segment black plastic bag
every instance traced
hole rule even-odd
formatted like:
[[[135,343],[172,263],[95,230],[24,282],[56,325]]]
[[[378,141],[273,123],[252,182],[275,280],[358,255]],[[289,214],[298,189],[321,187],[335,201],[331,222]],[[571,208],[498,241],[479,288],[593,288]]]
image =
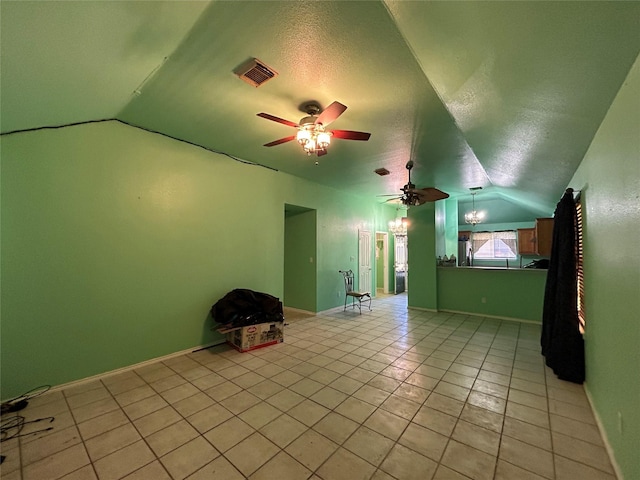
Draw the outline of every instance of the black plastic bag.
[[[210,311],[213,318],[217,323],[230,327],[240,327],[257,324],[284,321],[282,302],[278,298],[268,294],[247,289],[234,289],[219,300],[212,306]]]

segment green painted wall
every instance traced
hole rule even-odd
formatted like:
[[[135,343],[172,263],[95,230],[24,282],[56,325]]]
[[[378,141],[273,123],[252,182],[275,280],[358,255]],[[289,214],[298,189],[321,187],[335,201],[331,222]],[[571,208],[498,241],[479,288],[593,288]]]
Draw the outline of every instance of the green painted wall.
[[[309,211],[285,216],[284,257],[284,289],[283,302],[286,306],[300,309],[315,312],[317,302],[316,293],[317,289],[316,276],[316,210]]]
[[[482,315],[486,315],[541,322],[546,276],[546,270],[510,269],[490,269],[458,267],[442,267],[437,269],[438,297],[438,309]]]
[[[282,297],[284,281],[284,204],[301,205],[317,210],[317,309],[324,310],[340,305],[343,300],[336,292],[344,290],[338,269],[355,268],[349,258],[357,259],[358,229],[367,227],[371,232],[383,208],[369,201],[265,168],[243,164],[217,154],[113,121],[58,129],[19,133],[1,137],[2,324],[1,329],[2,398],[13,397],[41,384],[59,384],[116,369],[221,339],[210,331],[209,307],[232,288],[250,288]]]
[[[640,439],[640,322],[638,315],[640,306],[640,179],[640,63],[637,59],[569,186],[582,192],[584,224],[584,253],[586,320],[585,346],[586,356],[586,385],[602,423],[618,464],[627,480],[640,479],[640,463],[637,458]],[[622,430],[618,426],[618,411],[622,416]]]
[[[408,232],[409,283],[408,296],[408,306],[433,310],[437,310],[437,293],[436,250],[436,238],[435,207],[434,203],[428,203],[416,208],[409,209],[408,214],[410,225]]]

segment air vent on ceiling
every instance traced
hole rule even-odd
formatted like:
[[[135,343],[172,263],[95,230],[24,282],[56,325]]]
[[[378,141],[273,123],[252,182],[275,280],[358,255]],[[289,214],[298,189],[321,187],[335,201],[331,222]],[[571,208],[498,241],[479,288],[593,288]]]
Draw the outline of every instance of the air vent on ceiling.
[[[386,168],[382,167],[375,170],[373,171],[377,174],[381,176],[385,176],[390,174],[390,170],[389,172]]]
[[[279,74],[276,71],[259,60],[255,58],[253,58],[240,66],[235,72],[238,77],[247,83],[255,87],[258,87]]]

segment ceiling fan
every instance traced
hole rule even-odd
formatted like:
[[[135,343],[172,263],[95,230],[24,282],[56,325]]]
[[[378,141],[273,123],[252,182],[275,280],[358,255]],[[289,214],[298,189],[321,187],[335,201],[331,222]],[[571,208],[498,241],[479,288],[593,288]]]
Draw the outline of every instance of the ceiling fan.
[[[450,195],[434,187],[429,187],[418,189],[411,181],[411,170],[414,165],[413,159],[407,162],[406,167],[409,173],[408,183],[401,187],[402,195],[398,196],[397,194],[385,195],[378,195],[381,196],[393,196],[396,197],[386,201],[388,202],[399,200],[404,206],[418,206],[428,202],[435,202],[435,201],[448,198]]]
[[[317,102],[311,101],[301,105],[300,110],[308,114],[297,123],[265,113],[258,113],[257,116],[299,129],[297,134],[279,139],[268,143],[263,146],[270,147],[295,140],[301,145],[307,154],[321,156],[326,154],[332,137],[341,139],[367,141],[371,134],[369,133],[346,130],[330,130],[325,128],[334,121],[348,108],[344,105],[335,101],[323,110]]]

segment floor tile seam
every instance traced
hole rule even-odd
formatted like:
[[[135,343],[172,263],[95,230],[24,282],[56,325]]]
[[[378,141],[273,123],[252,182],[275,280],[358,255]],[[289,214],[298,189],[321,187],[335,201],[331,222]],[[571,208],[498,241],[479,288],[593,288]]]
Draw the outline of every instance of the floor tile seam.
[[[29,442],[22,447],[24,448],[31,443],[41,439],[44,440],[48,439],[49,435],[52,435],[56,433],[62,432],[69,429],[74,428],[77,435],[77,442],[65,445],[64,448],[51,452],[50,454],[37,460],[32,461],[24,464],[24,466],[27,466],[54,455],[59,453],[69,448],[77,445],[81,443],[83,444],[87,443],[83,437],[78,426],[79,425],[74,423],[74,425],[67,426],[48,435],[42,436],[34,440]],[[24,454],[23,456],[21,451],[21,463],[23,462]],[[56,428],[53,426],[52,430]]]
[[[604,451],[608,462],[611,469],[607,471],[594,464],[590,463],[585,463],[585,462],[553,451],[552,453],[553,455],[554,467],[556,462],[556,456],[579,464],[598,471],[615,478],[616,476],[615,472],[611,464],[608,454]]]
[[[403,447],[408,449],[422,456],[435,462],[436,466],[433,474],[435,475],[441,465],[447,468],[451,468],[441,463],[445,453],[451,440],[452,440],[451,436],[447,436],[447,440],[441,454],[439,459],[435,460],[415,450],[408,446],[399,443],[399,439],[403,437],[401,435],[394,445],[389,451],[383,460],[380,464],[381,466],[395,446],[399,444]],[[381,469],[381,470],[390,475],[394,478],[398,478],[395,477],[385,470]]]
[[[512,390],[530,395],[533,395],[540,398],[541,400],[545,400],[547,404],[547,409],[544,411],[549,411],[550,413],[549,403],[549,399],[547,395],[540,395],[536,393],[526,391],[516,387],[511,386],[511,382],[508,388],[508,390],[509,388],[509,394],[511,390]],[[517,402],[513,401],[515,402],[513,403],[519,403]],[[536,407],[531,407],[534,408]]]
[[[106,388],[106,386],[102,383],[101,379],[97,379],[94,381],[90,381],[87,383],[81,384],[75,387],[75,388],[80,390],[79,392],[68,395],[66,389],[60,390],[61,396],[64,398],[69,398],[91,392],[91,391],[96,390],[100,388]],[[98,385],[98,387],[89,388],[86,390],[84,389],[92,385]],[[51,402],[47,402],[41,405],[45,405],[54,401],[56,400],[51,400]],[[68,390],[74,390],[74,388],[70,388]]]
[[[505,436],[508,437],[510,436],[505,434],[505,423],[507,418],[506,411],[506,405],[505,408],[505,412],[500,416],[502,417],[501,422],[501,426],[499,434],[498,450],[495,456],[494,477],[498,467],[498,463],[500,460],[505,461],[505,460],[501,458],[500,454],[502,450],[503,440]],[[522,468],[516,465],[513,465],[517,467]],[[554,473],[554,479],[555,477],[555,471]]]
[[[248,479],[255,473],[268,463],[280,453],[283,452],[287,453],[284,448],[282,448],[278,445],[273,442],[267,437],[257,430],[253,429],[256,431],[249,436],[254,435],[252,434],[257,433],[260,435],[271,444],[276,447],[276,452],[261,464],[254,470],[246,475],[239,468],[226,454],[232,450],[249,437],[246,437],[235,445],[226,450],[224,453],[216,449],[220,455],[226,459],[244,478]],[[289,446],[293,441],[288,444]],[[293,456],[292,458],[297,461]],[[307,428],[310,429],[310,427]]]
[[[597,425],[595,425],[583,422],[577,421],[583,425],[596,428],[597,432],[598,440],[600,440],[596,443],[592,441],[588,438],[583,437],[578,434],[570,433],[558,430],[553,428],[550,423],[550,429],[553,439],[553,433],[555,433],[569,437],[578,440],[582,441],[596,447],[604,448],[602,437],[598,429],[597,431]],[[576,421],[569,417],[561,417],[569,420]]]
[[[339,446],[313,471],[313,475],[318,475],[318,471],[322,468],[322,466],[330,460],[340,448],[343,448],[349,452],[365,462],[369,465],[373,466],[377,471],[380,467],[388,455],[398,442],[391,439],[394,443],[378,466],[374,464],[357,453],[344,446],[360,427],[366,428],[388,439],[390,438],[364,425],[365,420],[360,423],[358,428],[357,428],[340,444],[339,444],[311,427],[308,428],[315,431],[314,432],[326,438]],[[367,419],[376,411],[372,412]],[[293,443],[292,441],[289,445]]]
[[[72,411],[67,398],[63,393],[63,397],[67,405],[67,408],[72,418],[80,439],[80,443],[78,443],[71,445],[66,448],[56,452],[38,461],[41,461],[54,455],[61,453],[66,450],[75,447],[81,443],[87,458],[97,478],[98,476],[93,463],[90,456],[80,432],[77,421]],[[23,465],[22,441],[19,441],[20,469],[20,478],[25,478],[24,469],[30,465],[38,462],[33,462],[29,464]],[[78,470],[85,467],[88,464],[85,464],[78,468]],[[40,438],[46,438],[45,436]]]
[[[520,438],[505,432],[503,426],[503,430],[501,434],[501,440],[502,442],[502,437],[506,437],[536,448],[540,449],[552,454],[556,454],[553,447],[551,431],[543,427],[537,426],[537,427],[548,431],[549,435],[550,442],[549,443],[550,447],[546,448],[520,437]]]
[[[365,423],[377,410],[381,409],[380,406],[375,405],[370,403],[365,400],[360,399],[352,395],[348,395],[347,397],[332,409],[327,408],[320,404],[319,405],[329,410],[329,412],[314,424],[307,429],[313,429],[317,433],[324,436],[333,442],[336,443],[335,441],[327,437],[321,433],[316,431],[313,427],[319,423],[323,419],[331,413],[344,417],[356,423],[361,427],[369,428],[371,430],[376,431],[365,425]],[[338,407],[351,398],[366,403],[374,408],[370,414],[360,422],[350,418],[336,411]],[[342,446],[358,429],[357,427],[355,431],[350,434],[348,438],[344,440],[340,446]],[[387,438],[390,438],[379,432],[375,432]],[[383,409],[386,412],[393,413]],[[310,397],[309,400],[314,401],[310,399]]]
[[[536,423],[532,423],[532,422],[527,420],[527,419],[520,418],[509,414],[505,408],[505,411],[503,415],[505,418],[508,417],[515,420],[535,427],[542,428],[551,432],[553,432],[550,423],[546,424],[550,426],[548,428]]]
[[[20,474],[20,479],[24,478],[24,471],[22,447],[22,439],[23,438],[19,437],[17,439],[17,443],[16,447],[11,449],[11,451],[13,450],[17,450],[19,463],[17,468],[12,471],[19,470]],[[6,452],[6,456],[10,453]],[[2,453],[5,454],[5,452]],[[68,409],[68,404],[67,407]],[[1,469],[0,472],[1,474]]]
[[[186,417],[182,416],[178,411],[174,409],[174,410],[181,418],[173,423],[166,425],[159,430],[155,431],[151,433],[145,437],[135,424],[134,422],[130,420],[130,423],[136,431],[140,437],[138,441],[142,440],[145,444],[154,457],[154,459],[142,466],[132,472],[128,472],[125,476],[130,475],[130,474],[147,466],[157,460],[170,478],[174,478],[173,477],[164,464],[161,459],[167,455],[177,450],[182,447],[188,443],[193,441],[199,437],[202,437],[219,455],[217,456],[223,455],[204,435],[216,427],[213,427],[205,432],[201,432],[194,426],[189,421]],[[192,428],[197,432],[197,435],[191,439],[187,440],[186,442],[181,444],[159,456],[157,454],[150,444],[147,439],[152,435],[158,433],[167,428],[171,427],[180,422],[180,421],[184,421]],[[110,455],[115,452],[127,447],[120,448],[115,450],[109,454]],[[94,461],[89,457],[93,465]],[[97,472],[96,473],[96,477],[99,478]],[[101,458],[105,458],[107,455]]]
[[[68,409],[74,422],[74,424],[84,445],[85,441],[83,438],[79,427],[80,423],[83,423],[99,417],[105,414],[113,412],[113,410],[104,413],[87,419],[83,422],[79,422],[76,415],[74,414],[74,410],[71,406],[65,396],[65,399]],[[132,423],[130,419],[120,404],[115,397],[115,395],[103,384],[108,393],[111,398],[129,421]],[[104,400],[104,398],[95,402],[77,407],[75,408],[83,408],[94,403]],[[102,383],[102,379],[98,380]],[[85,448],[86,451],[86,445]],[[88,456],[88,450],[87,453]]]
[[[187,421],[197,432],[197,429],[189,422],[188,418],[183,415],[170,403],[163,397],[161,397],[166,403],[166,405],[158,409],[136,418],[132,419],[129,414],[125,411],[123,407],[120,408],[129,422],[151,450],[153,452],[145,437],[138,427],[135,422],[154,414],[165,408],[170,408],[181,418],[173,422],[164,426],[159,430],[150,433],[146,436],[150,436],[168,427],[172,426],[182,420]],[[204,410],[203,408],[197,412],[192,413],[191,416],[200,411]],[[215,403],[214,404],[219,403],[212,399]],[[157,395],[161,396],[160,394]]]
[[[502,457],[498,456],[497,459],[498,461],[502,461],[519,469],[524,470],[542,478],[547,478],[548,480],[552,480],[557,478],[555,466],[555,460],[552,458],[553,471],[553,475],[551,478],[547,477],[539,472],[532,470],[527,466],[514,463]],[[552,454],[552,457],[554,456],[553,452],[549,452]]]

